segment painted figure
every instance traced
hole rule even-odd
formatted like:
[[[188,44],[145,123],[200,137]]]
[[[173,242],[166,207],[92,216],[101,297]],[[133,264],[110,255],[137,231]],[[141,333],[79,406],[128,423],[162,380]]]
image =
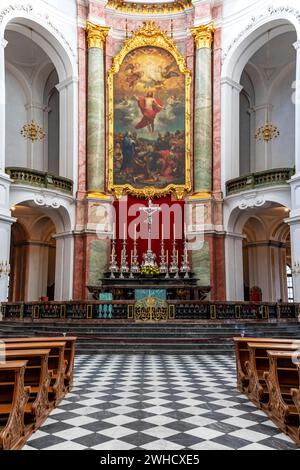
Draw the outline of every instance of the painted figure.
[[[139,107],[143,115],[143,117],[139,123],[134,127],[137,129],[142,129],[146,127],[148,128],[149,132],[154,132],[154,124],[155,118],[158,113],[162,111],[163,107],[163,103],[159,100],[155,98],[153,92],[148,92],[146,96],[141,98],[136,98]]]

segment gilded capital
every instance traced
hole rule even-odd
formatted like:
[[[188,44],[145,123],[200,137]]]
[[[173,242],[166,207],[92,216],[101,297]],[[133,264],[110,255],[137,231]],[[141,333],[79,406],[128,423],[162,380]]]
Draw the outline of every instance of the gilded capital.
[[[110,28],[108,27],[93,24],[93,23],[88,22],[86,28],[87,34],[88,48],[97,48],[104,49],[105,44],[108,33]]]
[[[214,37],[215,27],[214,29],[214,24],[215,23],[211,22],[208,24],[199,26],[191,28],[191,32],[195,40],[196,47],[197,49],[206,48],[212,48],[213,41]]]

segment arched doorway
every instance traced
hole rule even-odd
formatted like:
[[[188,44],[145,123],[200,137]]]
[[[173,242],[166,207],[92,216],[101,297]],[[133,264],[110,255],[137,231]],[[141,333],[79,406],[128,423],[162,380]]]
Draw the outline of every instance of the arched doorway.
[[[12,226],[11,256],[10,259],[11,271],[9,291],[9,301],[36,301],[42,298],[47,298],[54,301],[55,289],[56,251],[56,242],[54,236],[56,232],[55,226],[51,218],[41,211],[26,205],[19,205],[15,207],[14,214],[18,221]]]
[[[251,300],[251,291],[258,287],[262,292],[262,300],[273,302],[288,302],[289,298],[287,270],[291,258],[290,237],[290,228],[284,221],[288,214],[287,209],[281,206],[273,204],[267,208],[254,211],[253,215],[249,214],[249,217],[243,227],[243,268],[244,300],[248,301]]]

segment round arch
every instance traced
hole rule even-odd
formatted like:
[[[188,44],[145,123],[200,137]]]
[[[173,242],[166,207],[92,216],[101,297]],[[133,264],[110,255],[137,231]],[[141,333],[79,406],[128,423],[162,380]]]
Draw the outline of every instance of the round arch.
[[[246,65],[254,54],[265,44],[270,40],[287,32],[296,30],[297,38],[300,39],[300,25],[296,17],[292,15],[284,14],[283,12],[271,16],[267,15],[254,24],[253,28],[247,30],[247,33],[241,35],[240,39],[229,52],[223,63],[221,78],[224,79],[230,79],[237,83],[239,83],[243,71]],[[267,34],[271,30],[270,35]]]
[[[6,29],[19,32],[28,38],[31,39],[45,51],[53,63],[58,73],[60,82],[61,82],[71,77],[77,77],[78,74],[75,53],[72,52],[69,45],[66,40],[63,40],[63,35],[53,30],[49,23],[43,17],[35,15],[34,12],[17,12],[13,11],[9,14],[7,14],[0,26],[0,38],[4,38],[4,36]]]

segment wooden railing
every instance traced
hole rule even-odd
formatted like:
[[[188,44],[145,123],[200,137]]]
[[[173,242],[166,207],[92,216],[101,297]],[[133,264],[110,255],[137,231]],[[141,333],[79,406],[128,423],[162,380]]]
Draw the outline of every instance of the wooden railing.
[[[54,175],[46,172],[42,172],[37,170],[33,170],[25,168],[9,167],[5,170],[12,180],[14,184],[20,184],[43,188],[46,188],[62,192],[73,195],[73,181],[66,178]]]
[[[229,181],[226,184],[226,192],[227,196],[228,196],[249,190],[262,188],[271,186],[286,185],[295,172],[294,168],[281,168],[279,169],[273,169],[261,172],[249,174]]]
[[[3,303],[1,306],[1,312],[4,320],[14,320],[23,319],[40,320],[44,319],[63,320],[90,320],[94,319],[109,320],[125,320],[132,319],[132,312],[135,304],[135,300],[129,301],[121,301],[84,301],[54,302],[29,302]],[[209,320],[213,321],[222,320],[254,320],[272,321],[289,320],[300,320],[300,304],[266,303],[236,302],[212,302],[190,301],[172,301],[167,302],[174,313],[173,318],[177,320]]]

